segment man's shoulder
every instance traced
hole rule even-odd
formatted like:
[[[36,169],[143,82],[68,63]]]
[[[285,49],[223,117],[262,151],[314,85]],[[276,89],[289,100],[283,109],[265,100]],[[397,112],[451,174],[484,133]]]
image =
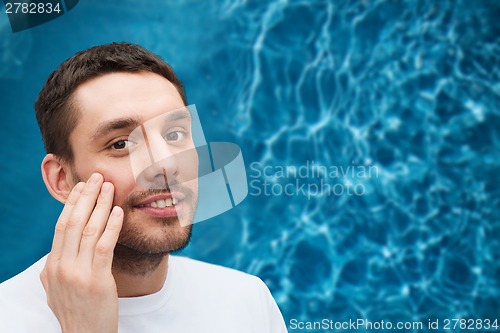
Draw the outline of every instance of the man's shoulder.
[[[45,256],[20,273],[0,284],[0,321],[4,330],[11,332],[34,332],[47,331],[58,332],[57,320],[48,307],[44,290],[39,276],[45,264],[46,256]]]
[[[170,263],[172,264],[176,294],[183,300],[196,300],[196,302],[191,302],[185,306],[198,313],[206,313],[209,317],[204,322],[211,322],[218,315],[223,316],[216,320],[218,326],[223,323],[251,327],[257,327],[256,332],[287,332],[281,313],[268,288],[260,278],[244,272],[229,268],[183,257],[174,256]],[[233,322],[227,318],[234,318]]]
[[[15,294],[20,293],[33,292],[33,288],[38,286],[41,287],[41,283],[39,277],[40,274],[43,269],[47,256],[44,256],[25,270],[5,281],[0,284],[0,296],[4,296],[6,294]]]
[[[206,274],[210,276],[247,281],[253,281],[260,280],[258,277],[236,269],[223,266],[216,264],[206,262],[182,256],[172,255],[169,259],[173,265],[175,265],[177,269],[181,270],[182,269],[184,273],[193,274],[200,277],[200,274]]]
[[[171,256],[170,260],[175,269],[175,274],[185,281],[188,280],[195,282],[199,285],[210,285],[212,288],[218,285],[227,288],[267,288],[260,278],[255,276],[235,269],[180,256]]]
[[[167,275],[167,279],[171,278],[171,287],[175,290],[174,295],[176,302],[184,302],[184,300],[197,299],[198,304],[204,304],[203,307],[211,306],[209,304],[217,304],[219,310],[227,312],[235,311],[235,313],[253,313],[255,316],[262,317],[261,311],[266,304],[269,296],[269,292],[267,287],[260,278],[235,269],[225,267],[188,258],[175,256],[171,258],[172,260],[169,266],[172,270]]]

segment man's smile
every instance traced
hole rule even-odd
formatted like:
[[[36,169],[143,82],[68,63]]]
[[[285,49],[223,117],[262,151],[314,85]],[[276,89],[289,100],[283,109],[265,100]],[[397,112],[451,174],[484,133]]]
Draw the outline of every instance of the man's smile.
[[[168,192],[169,193],[165,193],[152,196],[142,201],[138,204],[133,207],[147,214],[156,217],[170,217],[177,216],[181,215],[183,204],[185,198],[184,194],[180,192],[176,192],[172,193]]]

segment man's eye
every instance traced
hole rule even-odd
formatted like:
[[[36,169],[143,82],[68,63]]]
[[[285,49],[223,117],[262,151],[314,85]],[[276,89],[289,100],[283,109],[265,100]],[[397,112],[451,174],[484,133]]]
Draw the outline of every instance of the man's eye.
[[[179,131],[174,131],[166,134],[165,139],[168,141],[179,141],[183,139],[185,135],[183,132]]]
[[[121,150],[129,148],[132,144],[132,142],[127,140],[120,140],[111,145],[111,148],[115,150]]]

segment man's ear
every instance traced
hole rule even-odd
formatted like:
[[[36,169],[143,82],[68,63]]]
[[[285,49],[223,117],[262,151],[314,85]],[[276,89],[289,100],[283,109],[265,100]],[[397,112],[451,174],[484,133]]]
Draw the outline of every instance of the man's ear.
[[[47,154],[43,160],[41,165],[42,177],[45,184],[50,194],[57,200],[64,204],[65,204],[68,197],[75,184],[73,184],[71,170],[68,164],[64,162],[59,158],[52,154]]]

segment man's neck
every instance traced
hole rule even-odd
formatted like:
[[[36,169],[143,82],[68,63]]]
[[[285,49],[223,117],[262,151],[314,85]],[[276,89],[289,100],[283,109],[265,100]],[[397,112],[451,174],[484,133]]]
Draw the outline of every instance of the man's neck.
[[[149,295],[158,292],[163,287],[167,275],[169,254],[147,255],[140,255],[137,253],[130,253],[129,249],[119,248],[115,248],[115,255],[113,265],[112,273],[115,279],[116,284],[119,297],[135,297]]]

